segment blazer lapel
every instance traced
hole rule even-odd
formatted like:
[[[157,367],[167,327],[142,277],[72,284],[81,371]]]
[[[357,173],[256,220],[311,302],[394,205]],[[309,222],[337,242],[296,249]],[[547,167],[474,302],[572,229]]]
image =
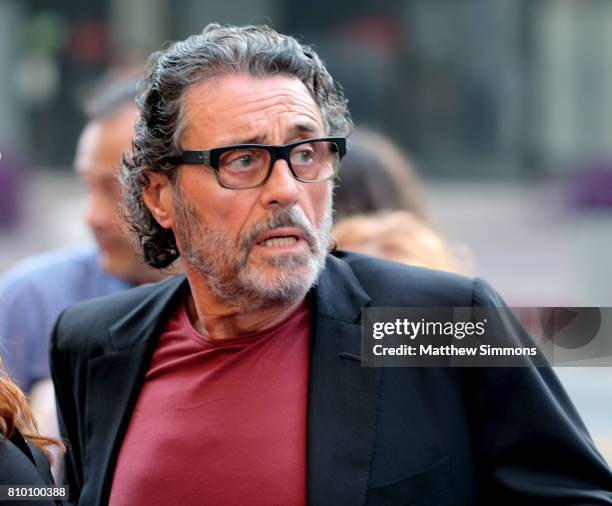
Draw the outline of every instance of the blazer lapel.
[[[309,384],[307,460],[307,502],[311,505],[359,505],[365,502],[374,442],[381,369],[376,368],[362,368],[360,360],[361,329],[359,324],[361,307],[367,305],[370,299],[361,286],[347,263],[329,255],[326,268],[322,274],[314,293],[314,313]]]
[[[159,337],[168,319],[180,301],[181,288],[186,286],[185,276],[178,276],[161,283],[157,289],[124,318],[110,328],[112,351],[89,361],[87,366],[86,444],[84,457],[86,473],[81,498],[84,504],[106,504],[109,499],[115,464],[122,441]]]

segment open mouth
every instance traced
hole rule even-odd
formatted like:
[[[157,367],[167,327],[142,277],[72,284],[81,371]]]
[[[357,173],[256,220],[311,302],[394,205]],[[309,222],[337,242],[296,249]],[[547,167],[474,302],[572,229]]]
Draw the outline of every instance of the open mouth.
[[[274,248],[287,247],[294,245],[299,239],[298,237],[294,236],[281,236],[279,237],[272,237],[265,240],[259,243],[261,246]]]

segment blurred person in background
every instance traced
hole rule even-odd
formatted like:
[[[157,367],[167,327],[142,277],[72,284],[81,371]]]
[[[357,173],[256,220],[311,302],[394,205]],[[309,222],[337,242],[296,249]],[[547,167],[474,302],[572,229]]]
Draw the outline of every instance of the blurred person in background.
[[[48,349],[51,331],[56,318],[64,308],[76,302],[120,291],[139,284],[157,281],[163,277],[163,272],[147,267],[139,256],[135,246],[128,238],[127,227],[119,217],[121,190],[117,178],[122,152],[130,150],[137,109],[134,101],[137,85],[137,78],[125,78],[114,81],[107,78],[100,83],[86,108],[88,122],[79,139],[74,163],[77,175],[83,183],[87,197],[85,219],[95,239],[96,244],[40,254],[24,260],[5,273],[0,281],[0,348],[5,356],[8,372],[20,387],[31,395],[31,403],[42,431],[52,434],[57,433],[52,386],[50,380]]]
[[[120,174],[132,227],[138,231],[147,263],[162,269],[181,257],[186,274],[72,306],[61,314],[51,340],[51,357],[62,431],[69,439],[70,492],[81,504],[215,504],[351,506],[358,504],[507,505],[612,504],[612,474],[596,449],[573,406],[550,368],[363,367],[361,345],[361,307],[505,307],[501,297],[483,281],[436,270],[417,268],[345,251],[330,252],[333,184],[352,124],[346,101],[314,50],[267,27],[208,25],[202,33],[173,44],[151,56],[138,100],[142,112],[136,126],[133,157],[125,157]],[[531,342],[521,329],[511,327],[525,344]]]
[[[29,392],[36,381],[50,377],[48,358],[48,342],[53,323],[63,308],[78,301],[115,292],[143,283],[157,281],[163,277],[160,271],[149,268],[140,258],[134,245],[128,237],[126,224],[119,217],[121,191],[117,176],[122,153],[130,149],[137,109],[134,100],[138,80],[130,79],[116,82],[102,82],[86,108],[88,122],[79,139],[75,160],[75,169],[84,186],[87,196],[85,219],[96,241],[95,245],[55,251],[33,256],[24,260],[5,273],[0,281],[0,345],[4,353],[9,374],[24,391]]]
[[[425,223],[408,211],[392,211],[357,215],[345,218],[336,223],[332,230],[332,234],[337,243],[338,248],[345,249],[383,258],[388,260],[441,270],[465,274],[467,273],[467,266],[459,258],[445,239],[435,232]]]
[[[348,141],[347,153],[342,162],[342,170],[334,188],[334,222],[358,214],[374,213],[385,210],[399,210],[408,211],[423,222],[428,222],[426,203],[426,197],[423,185],[413,164],[391,140],[382,134],[369,128],[355,127]]]
[[[412,162],[393,141],[382,134],[368,128],[356,127],[350,137],[348,151],[342,162],[342,170],[334,190],[334,222],[333,235],[338,247],[409,264],[466,274],[471,270],[467,248],[462,245],[451,245],[434,229],[427,216],[425,191]]]
[[[64,449],[63,443],[57,439],[40,435],[32,412],[23,393],[7,376],[2,360],[0,358],[0,485],[54,486],[49,464],[52,458],[49,448],[54,445],[61,453]],[[48,505],[61,504],[61,501],[43,500],[34,501],[23,499],[9,502],[10,504],[39,505]]]

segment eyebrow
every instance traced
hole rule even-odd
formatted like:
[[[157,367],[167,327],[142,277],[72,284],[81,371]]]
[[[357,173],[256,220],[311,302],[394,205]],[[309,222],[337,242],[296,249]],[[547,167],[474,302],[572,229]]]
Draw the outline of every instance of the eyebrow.
[[[319,126],[314,123],[307,122],[305,123],[300,123],[293,126],[290,131],[290,137],[295,137],[301,134],[314,134],[319,132]]]
[[[296,124],[290,128],[287,138],[292,139],[300,135],[307,134],[315,134],[320,133],[319,126],[312,122],[305,122]],[[245,144],[264,144],[265,135],[259,134],[246,140],[241,140],[240,142],[226,143],[222,144],[225,146]]]

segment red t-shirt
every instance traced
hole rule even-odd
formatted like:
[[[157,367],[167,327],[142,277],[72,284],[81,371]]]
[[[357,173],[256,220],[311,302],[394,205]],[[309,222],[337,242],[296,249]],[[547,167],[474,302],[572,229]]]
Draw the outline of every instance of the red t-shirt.
[[[268,331],[217,341],[207,339],[193,328],[183,304],[167,324],[154,354],[119,453],[111,490],[110,506],[157,505],[304,505],[306,501],[306,433],[310,322],[310,313],[305,303],[286,320]]]

